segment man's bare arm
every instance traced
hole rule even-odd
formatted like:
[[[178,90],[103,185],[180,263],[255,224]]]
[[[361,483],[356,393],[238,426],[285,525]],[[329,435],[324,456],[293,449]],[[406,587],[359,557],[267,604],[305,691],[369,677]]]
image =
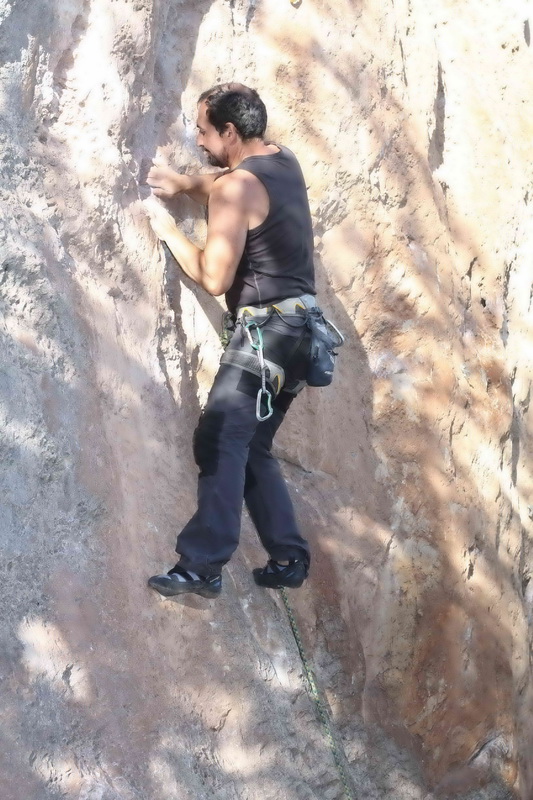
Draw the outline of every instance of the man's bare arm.
[[[154,195],[164,200],[170,200],[183,192],[200,204],[207,205],[211,191],[216,180],[223,172],[212,173],[201,175],[190,175],[177,172],[167,165],[162,163],[156,158],[147,175],[146,182],[152,189]]]
[[[209,218],[205,250],[201,250],[179,231],[173,218],[156,200],[145,204],[150,215],[150,220],[155,233],[166,243],[182,269],[190,278],[212,295],[218,296],[226,292],[232,285],[238,265],[244,250],[248,228],[248,204],[246,183],[236,172],[217,182],[209,196]]]

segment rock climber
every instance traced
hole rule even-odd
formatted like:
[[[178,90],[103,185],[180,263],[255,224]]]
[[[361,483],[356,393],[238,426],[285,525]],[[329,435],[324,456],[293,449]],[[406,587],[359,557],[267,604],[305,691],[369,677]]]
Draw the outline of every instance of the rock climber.
[[[266,588],[300,587],[308,574],[310,550],[298,527],[293,506],[278,463],[271,453],[273,438],[295,396],[304,386],[310,346],[309,330],[305,323],[306,309],[316,308],[313,257],[313,232],[305,182],[296,157],[286,147],[264,140],[268,114],[258,92],[239,83],[220,84],[200,94],[197,110],[197,143],[211,165],[224,171],[194,176],[179,173],[155,160],[146,178],[154,196],[166,202],[183,193],[208,207],[207,237],[203,251],[184,236],[162,204],[150,198],[148,206],[152,229],[165,242],[184,273],[212,296],[225,295],[233,332],[194,435],[194,456],[199,469],[197,510],[178,536],[176,548],[180,561],[167,573],[150,577],[148,585],[166,597],[191,592],[214,598],[222,591],[222,569],[238,546],[243,498],[269,559],[265,567],[253,569],[255,583]]]

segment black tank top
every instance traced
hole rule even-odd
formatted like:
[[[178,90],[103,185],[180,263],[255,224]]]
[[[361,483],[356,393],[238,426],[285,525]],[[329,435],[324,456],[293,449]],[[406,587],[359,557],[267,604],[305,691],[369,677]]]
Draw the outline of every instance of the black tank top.
[[[264,185],[268,194],[270,205],[268,215],[262,224],[248,231],[244,251],[233,283],[226,295],[227,308],[233,312],[241,305],[265,306],[277,301],[306,294],[315,295],[313,255],[313,234],[311,217],[304,178],[297,160],[293,153],[285,147],[280,147],[280,152],[262,156],[248,156],[234,169],[244,169],[255,175]]]

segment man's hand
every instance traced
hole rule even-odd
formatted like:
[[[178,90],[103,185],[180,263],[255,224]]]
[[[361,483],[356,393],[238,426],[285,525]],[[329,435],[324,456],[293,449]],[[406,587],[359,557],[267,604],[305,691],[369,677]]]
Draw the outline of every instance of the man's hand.
[[[171,168],[163,156],[156,156],[152,161],[152,165],[147,172],[145,182],[151,189],[152,194],[164,201],[170,201],[182,194],[186,194],[200,204],[207,205],[211,191],[217,178],[225,173],[221,171],[198,175],[191,175],[177,172]]]
[[[162,157],[158,156],[152,160],[152,165],[147,174],[146,183],[151,187],[152,192],[155,196],[167,201],[172,199],[182,192],[186,192],[189,182],[186,176],[175,172]]]
[[[161,239],[166,241],[169,235],[176,231],[177,227],[173,218],[165,208],[154,197],[149,197],[142,203],[148,215],[151,226],[156,235]]]

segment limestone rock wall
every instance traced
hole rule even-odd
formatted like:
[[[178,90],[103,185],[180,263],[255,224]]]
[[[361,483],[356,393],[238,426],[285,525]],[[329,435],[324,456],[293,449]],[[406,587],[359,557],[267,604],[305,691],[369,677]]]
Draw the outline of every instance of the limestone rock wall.
[[[138,179],[143,159],[162,151],[178,169],[198,169],[194,140],[195,99],[202,89],[233,77],[258,88],[270,111],[270,136],[295,150],[307,176],[316,232],[316,261],[321,304],[347,336],[335,386],[303,394],[280,435],[278,451],[315,556],[311,580],[291,598],[348,763],[355,796],[370,798],[533,798],[532,549],[532,255],[532,8],[529,0],[385,0],[300,0],[85,0],[3,0],[0,4],[0,460],[2,790],[4,800],[257,800],[331,800],[344,792],[301,678],[301,665],[279,598],[254,588],[249,570],[264,559],[247,520],[239,553],[226,571],[224,599],[161,603],[145,586],[146,577],[172,561],[175,534],[195,508],[195,476],[190,437],[220,356],[217,335],[221,306],[183,278],[148,229]],[[201,241],[204,219],[192,202],[181,201],[175,209],[187,232]]]

